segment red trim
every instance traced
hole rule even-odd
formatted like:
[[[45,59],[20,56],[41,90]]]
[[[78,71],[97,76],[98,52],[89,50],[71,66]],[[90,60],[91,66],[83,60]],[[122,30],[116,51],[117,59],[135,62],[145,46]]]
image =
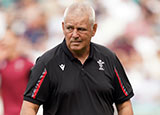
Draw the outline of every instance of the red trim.
[[[42,77],[41,76],[40,81],[37,85],[37,87],[33,95],[34,100],[36,96],[43,81],[47,73],[47,71],[45,70]]]
[[[129,96],[128,95],[124,88],[122,84],[122,81],[121,81],[117,71],[115,68],[115,72],[117,77],[122,90],[125,95],[125,96]]]

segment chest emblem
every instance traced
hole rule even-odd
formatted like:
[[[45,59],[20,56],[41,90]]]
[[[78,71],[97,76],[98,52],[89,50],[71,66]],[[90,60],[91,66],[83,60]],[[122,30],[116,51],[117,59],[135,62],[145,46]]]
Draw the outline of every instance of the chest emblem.
[[[63,72],[65,68],[65,64],[60,64],[59,67],[60,67]]]
[[[99,64],[99,70],[104,70],[103,66],[105,63],[101,60],[100,59],[96,62]]]

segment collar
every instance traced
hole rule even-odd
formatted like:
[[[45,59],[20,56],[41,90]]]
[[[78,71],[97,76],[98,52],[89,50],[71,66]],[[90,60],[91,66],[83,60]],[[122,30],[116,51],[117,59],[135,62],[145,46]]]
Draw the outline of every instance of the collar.
[[[69,58],[69,59],[73,60],[76,59],[72,54],[70,50],[68,48],[66,44],[65,38],[62,43],[62,48],[65,53]],[[93,47],[93,43],[91,41],[90,46],[90,53],[88,59],[92,59],[93,57],[93,52],[94,48]]]

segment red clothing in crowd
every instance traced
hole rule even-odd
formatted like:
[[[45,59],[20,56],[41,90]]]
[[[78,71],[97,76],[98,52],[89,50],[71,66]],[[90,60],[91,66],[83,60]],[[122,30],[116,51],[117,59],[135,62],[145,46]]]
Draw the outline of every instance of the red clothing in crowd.
[[[7,61],[3,62],[3,65],[1,62],[0,69],[0,75],[2,78],[1,90],[2,92],[2,99],[4,107],[4,115],[19,115],[23,99],[23,94],[25,90],[29,77],[28,77],[30,70],[33,65],[28,59],[21,57],[16,59],[15,59],[11,61]]]

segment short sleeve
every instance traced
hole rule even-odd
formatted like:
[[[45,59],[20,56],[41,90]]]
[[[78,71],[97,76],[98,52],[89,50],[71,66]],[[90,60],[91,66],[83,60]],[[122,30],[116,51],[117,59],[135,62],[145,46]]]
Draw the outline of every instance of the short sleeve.
[[[114,90],[115,88],[114,93],[114,100],[116,104],[121,103],[122,103],[127,100],[128,100],[134,95],[132,87],[128,79],[125,71],[122,65],[116,55],[115,54],[114,67]]]
[[[37,59],[36,63],[31,70],[30,75],[29,81],[25,92],[24,95],[24,100],[29,101],[33,103],[41,105],[42,104],[46,101],[50,91],[49,86],[49,77],[47,71],[47,69],[44,63],[39,59]]]

